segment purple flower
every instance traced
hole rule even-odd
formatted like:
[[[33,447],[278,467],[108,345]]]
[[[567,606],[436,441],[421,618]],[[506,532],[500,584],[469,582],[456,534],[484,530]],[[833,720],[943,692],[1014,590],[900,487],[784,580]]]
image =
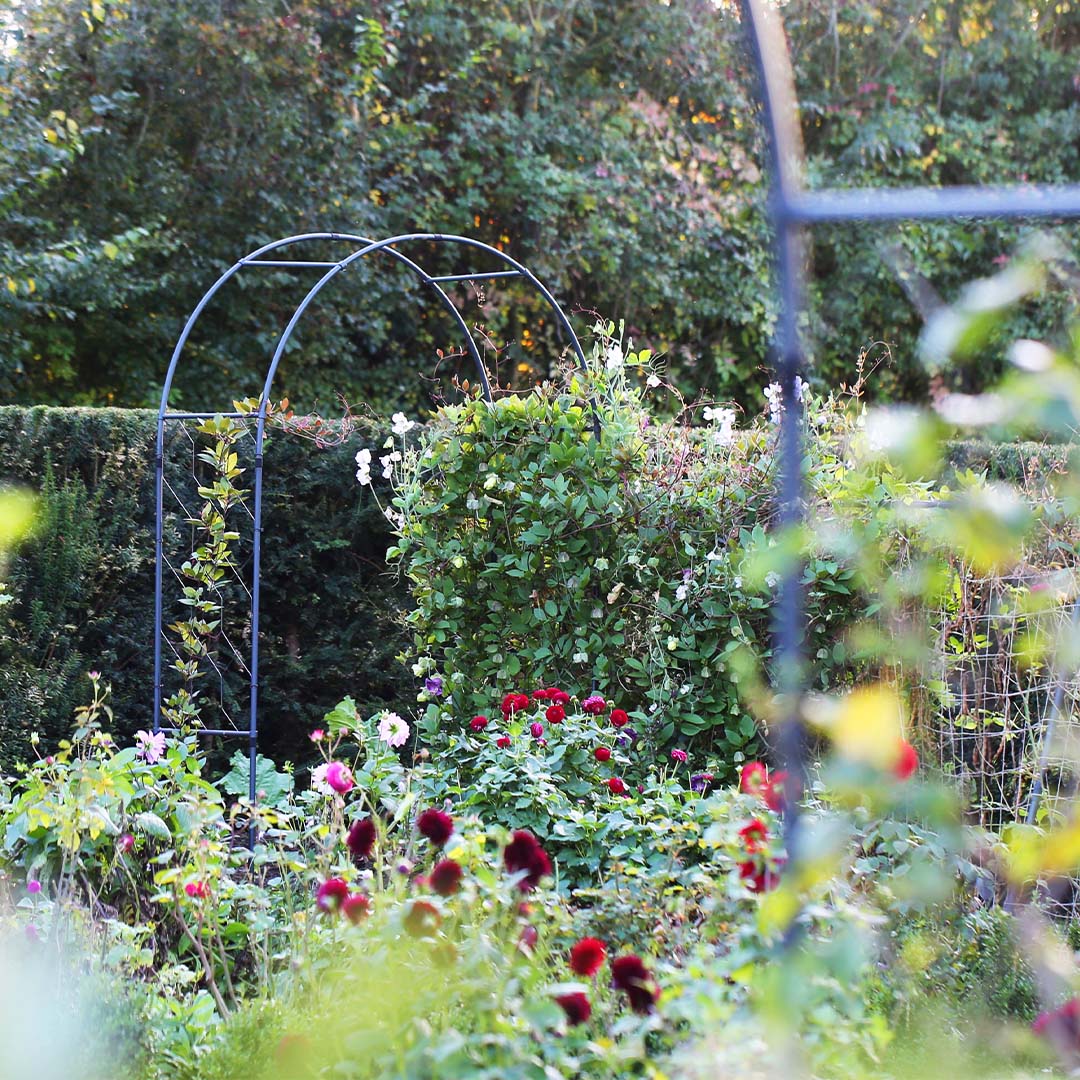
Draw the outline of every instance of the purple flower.
[[[33,879],[27,881],[27,892],[33,895],[41,892],[42,887],[40,881]]]
[[[704,794],[708,792],[711,788],[715,776],[711,773],[698,773],[691,776],[690,786],[692,791]]]
[[[640,736],[636,730],[630,727],[625,727],[619,734],[616,739],[617,745],[623,748],[630,748],[636,743]]]
[[[150,733],[144,730],[136,731],[135,738],[137,749],[137,756],[146,763],[151,765],[157,763],[164,755],[166,747],[166,735],[162,732]]]
[[[427,693],[437,697],[441,696],[443,692],[443,681],[441,677],[433,676],[425,679],[425,689]]]

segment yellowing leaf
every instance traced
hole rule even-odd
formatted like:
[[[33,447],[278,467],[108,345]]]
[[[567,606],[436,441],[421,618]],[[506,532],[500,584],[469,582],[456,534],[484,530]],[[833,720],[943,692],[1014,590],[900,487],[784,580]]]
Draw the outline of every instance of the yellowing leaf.
[[[885,769],[890,767],[896,759],[898,744],[902,737],[902,702],[894,688],[885,684],[857,689],[832,705],[827,704],[808,710],[810,722],[830,737],[837,752],[847,759]]]
[[[103,245],[103,251],[107,258],[111,260],[116,258],[119,253],[119,248],[114,243],[106,241]]]

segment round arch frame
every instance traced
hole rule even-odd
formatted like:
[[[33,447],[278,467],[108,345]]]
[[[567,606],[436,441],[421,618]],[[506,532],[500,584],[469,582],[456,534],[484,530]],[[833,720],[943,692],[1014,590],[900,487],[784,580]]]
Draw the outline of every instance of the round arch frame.
[[[465,338],[486,402],[494,401],[487,370],[467,323],[442,286],[461,282],[519,279],[531,286],[548,305],[581,370],[587,370],[586,356],[566,313],[550,291],[526,266],[489,244],[470,237],[436,233],[407,233],[379,240],[345,232],[312,232],[279,239],[256,249],[233,264],[209,288],[189,316],[174,347],[163,384],[157,416],[155,455],[155,566],[153,732],[176,733],[178,729],[162,724],[164,626],[163,622],[164,544],[165,434],[168,424],[221,418],[255,420],[250,608],[250,636],[247,728],[199,728],[200,734],[246,738],[249,769],[249,800],[255,805],[258,732],[260,596],[263,490],[263,452],[271,389],[284,351],[306,311],[332,281],[359,260],[376,253],[385,253],[431,288],[438,303],[448,312]],[[197,322],[217,293],[242,271],[262,268],[323,271],[295,309],[279,336],[265,374],[258,409],[254,412],[169,412],[169,396],[187,342]],[[498,269],[433,276],[397,245],[432,244],[471,249],[497,260]],[[313,243],[351,244],[353,250],[339,260],[309,260],[275,257],[282,249]],[[592,407],[593,435],[600,437],[599,413]],[[248,835],[254,844],[254,823]]]

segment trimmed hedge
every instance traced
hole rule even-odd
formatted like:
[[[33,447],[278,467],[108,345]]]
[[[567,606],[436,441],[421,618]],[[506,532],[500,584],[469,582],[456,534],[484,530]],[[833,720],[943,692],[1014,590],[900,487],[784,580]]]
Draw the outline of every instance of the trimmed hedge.
[[[43,496],[35,536],[8,562],[5,591],[14,599],[0,610],[0,771],[29,755],[29,733],[38,730],[47,746],[70,733],[73,709],[87,698],[86,672],[96,667],[113,686],[114,733],[119,740],[152,723],[154,413],[142,410],[1,407],[0,412],[0,481],[36,488]],[[303,757],[311,724],[347,693],[364,705],[407,708],[414,695],[412,676],[395,658],[409,643],[401,618],[409,597],[386,567],[387,525],[370,499],[360,500],[350,445],[320,449],[313,442],[274,433],[266,455],[260,652],[260,751],[283,761]],[[186,479],[182,467],[167,453],[177,486]],[[369,430],[359,435],[368,443],[382,441]]]
[[[151,724],[152,690],[154,413],[147,410],[0,407],[0,482],[27,485],[43,493],[36,535],[8,562],[5,590],[14,600],[0,608],[0,772],[28,756],[30,732],[39,731],[47,746],[70,733],[73,709],[87,698],[86,672],[97,667],[113,687],[117,739]],[[310,441],[274,433],[266,455],[262,593],[260,751],[279,760],[302,760],[308,752],[307,734],[314,721],[347,693],[365,708],[386,705],[406,712],[414,705],[415,679],[395,657],[411,648],[403,614],[412,607],[407,591],[384,564],[391,536],[371,498],[360,499],[352,457],[357,444],[381,445],[381,434],[368,427],[350,444],[321,449]],[[947,459],[952,468],[981,470],[1001,479],[1029,484],[1059,467],[1071,448],[1032,443],[1004,444],[959,441],[948,446]],[[177,486],[185,481],[174,455],[168,456]]]

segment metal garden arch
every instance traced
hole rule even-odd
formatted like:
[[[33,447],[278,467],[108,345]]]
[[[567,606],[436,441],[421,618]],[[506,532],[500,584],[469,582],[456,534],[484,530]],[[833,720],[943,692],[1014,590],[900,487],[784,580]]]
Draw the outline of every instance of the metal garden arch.
[[[553,313],[562,334],[583,369],[587,366],[581,344],[566,314],[552,294],[528,268],[496,248],[474,238],[436,233],[410,233],[379,240],[341,232],[315,232],[288,237],[266,244],[235,262],[206,292],[189,317],[175,345],[162,388],[156,427],[155,477],[155,608],[153,731],[175,733],[177,728],[162,725],[163,675],[163,645],[171,645],[163,625],[165,568],[180,576],[164,553],[165,435],[168,425],[216,418],[255,420],[252,521],[251,585],[249,595],[249,658],[245,668],[248,696],[247,727],[200,727],[201,734],[244,738],[247,742],[249,773],[249,799],[256,801],[256,763],[258,732],[260,583],[263,497],[263,453],[271,388],[284,351],[304,314],[326,286],[358,260],[382,252],[411,271],[425,285],[429,287],[463,334],[487,402],[493,398],[487,371],[468,325],[442,285],[475,280],[521,279],[537,291]],[[217,292],[241,272],[268,268],[323,271],[296,308],[278,338],[264,378],[258,409],[254,413],[169,411],[169,394],[186,344],[198,320]],[[432,276],[398,245],[433,244],[473,249],[495,259],[501,268]],[[347,244],[353,249],[339,260],[309,260],[279,257],[281,249],[313,243]],[[599,434],[599,419],[593,412],[594,431]]]

